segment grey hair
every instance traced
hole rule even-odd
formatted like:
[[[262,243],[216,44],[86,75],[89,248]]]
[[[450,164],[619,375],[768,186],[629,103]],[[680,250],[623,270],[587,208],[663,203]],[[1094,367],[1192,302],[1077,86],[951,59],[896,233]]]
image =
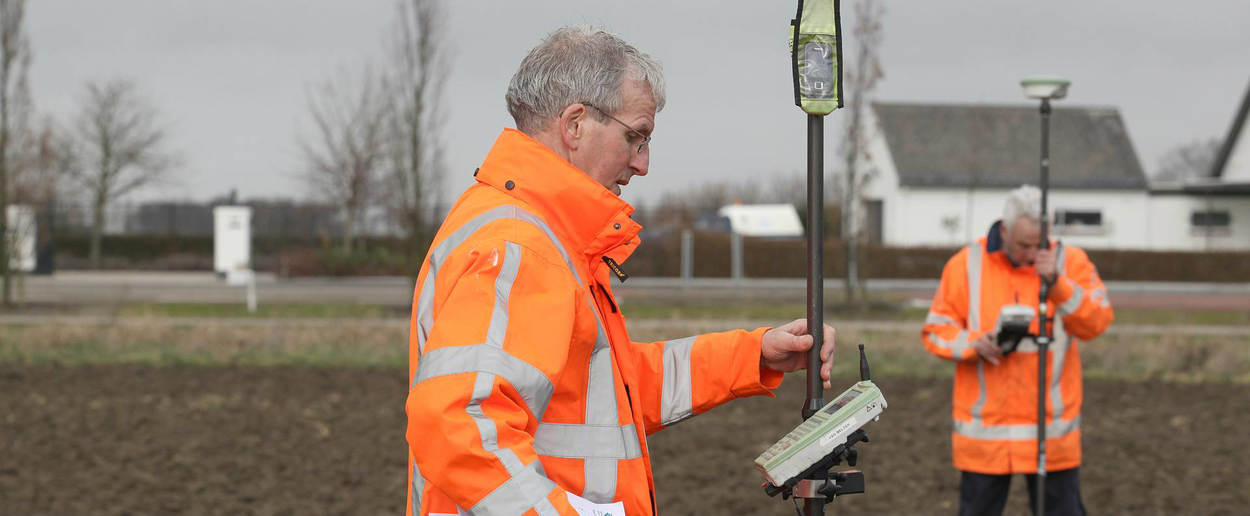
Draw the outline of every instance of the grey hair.
[[[1036,223],[1041,223],[1041,191],[1038,187],[1031,185],[1023,185],[1010,191],[1005,204],[1002,221],[1008,232],[1020,218],[1025,217]]]
[[[620,89],[625,79],[638,80],[647,83],[659,112],[665,105],[664,79],[661,64],[614,34],[589,26],[559,28],[550,34],[524,58],[511,80],[505,97],[508,109],[520,130],[529,133],[543,130],[566,106],[587,101],[609,114],[622,109]],[[605,119],[600,113],[593,113],[599,120]]]

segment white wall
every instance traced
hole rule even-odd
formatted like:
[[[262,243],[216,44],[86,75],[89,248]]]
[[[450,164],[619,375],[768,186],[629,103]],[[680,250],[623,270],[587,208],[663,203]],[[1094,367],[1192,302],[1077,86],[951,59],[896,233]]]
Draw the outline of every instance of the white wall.
[[[906,189],[898,191],[895,196],[884,200],[884,240],[887,245],[908,246],[962,246],[986,234],[990,226],[1001,217],[1008,189],[961,190],[935,189]],[[1146,216],[1148,198],[1145,192],[1121,191],[1084,191],[1051,189],[1048,198],[1049,211],[1053,214],[1057,210],[1089,210],[1101,212],[1103,225],[1100,229],[1079,231],[1057,226],[1054,237],[1071,244],[1092,249],[1141,249],[1147,247],[1149,229]]]
[[[1207,197],[1187,195],[1156,195],[1150,197],[1147,217],[1149,230],[1148,249],[1163,250],[1199,251],[1206,250],[1250,250],[1250,197]],[[1230,232],[1222,235],[1208,235],[1194,230],[1190,225],[1192,212],[1209,210],[1227,210],[1230,216]]]

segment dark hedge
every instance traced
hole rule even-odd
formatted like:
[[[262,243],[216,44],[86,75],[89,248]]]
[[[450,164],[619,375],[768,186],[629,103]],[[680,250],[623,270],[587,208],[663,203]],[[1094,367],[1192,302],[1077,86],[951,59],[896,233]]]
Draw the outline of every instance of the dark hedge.
[[[339,250],[335,242],[318,239],[254,238],[253,243],[254,264],[257,269],[295,276],[408,275],[402,240],[394,238],[365,238],[361,250],[349,254]],[[1110,250],[1088,251],[1104,279],[1126,281],[1250,282],[1250,252],[1215,251],[1209,252],[1169,252]],[[102,238],[103,267],[111,269],[208,270],[212,265],[212,236],[180,237],[141,235],[112,235]],[[904,248],[867,245],[860,249],[860,271],[866,278],[937,279],[947,259],[956,252],[956,248]],[[748,277],[805,277],[807,256],[806,243],[801,240],[748,239],[744,239],[744,274]],[[624,266],[631,275],[675,277],[680,274],[680,234],[648,238]],[[730,275],[730,236],[720,233],[697,233],[693,241],[695,277],[726,277]],[[88,240],[84,235],[57,239],[57,268],[78,269],[87,267]],[[840,278],[844,276],[845,256],[841,243],[834,241],[824,247],[824,273],[827,278]]]

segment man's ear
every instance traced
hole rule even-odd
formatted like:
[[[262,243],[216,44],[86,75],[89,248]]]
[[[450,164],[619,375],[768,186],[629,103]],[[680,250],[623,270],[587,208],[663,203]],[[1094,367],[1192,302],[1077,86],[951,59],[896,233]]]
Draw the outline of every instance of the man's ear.
[[[583,105],[579,103],[575,103],[564,108],[560,113],[557,123],[559,130],[561,140],[565,147],[571,150],[575,150],[579,148],[585,133],[584,121],[586,123],[586,116],[587,108]]]

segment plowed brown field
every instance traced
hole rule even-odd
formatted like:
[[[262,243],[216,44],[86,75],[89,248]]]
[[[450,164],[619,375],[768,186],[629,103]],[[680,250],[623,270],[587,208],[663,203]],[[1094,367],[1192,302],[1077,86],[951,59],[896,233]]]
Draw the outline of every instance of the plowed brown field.
[[[401,514],[404,495],[404,370],[395,369],[265,367],[33,366],[2,364],[0,374],[0,513],[8,515],[235,514]],[[1250,507],[1249,384],[1090,381],[1086,383],[1083,483],[1084,501],[1092,514],[1244,514]],[[651,437],[661,514],[795,514],[790,502],[765,497],[750,460],[796,424],[803,395],[802,375],[790,377],[776,399],[757,398],[735,402]],[[880,421],[868,427],[872,442],[861,447],[859,468],[866,472],[868,493],[840,498],[828,507],[827,514],[953,514],[959,478],[950,467],[948,433],[950,379],[877,378],[891,405]],[[1023,481],[1015,481],[1007,513],[1027,513]]]

